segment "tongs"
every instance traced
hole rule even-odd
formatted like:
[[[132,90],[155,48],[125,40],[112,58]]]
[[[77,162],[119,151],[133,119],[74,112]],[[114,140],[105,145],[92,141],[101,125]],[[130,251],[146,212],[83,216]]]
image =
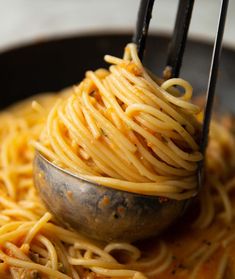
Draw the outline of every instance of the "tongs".
[[[222,45],[224,29],[229,1],[230,0],[221,0],[221,4],[216,34],[215,37],[212,55],[207,88],[206,92],[203,122],[200,140],[200,151],[204,156],[207,147],[209,130],[215,93],[218,71]],[[176,19],[172,37],[169,45],[166,66],[167,72],[170,73],[167,77],[175,78],[179,76],[180,70],[182,64],[185,48],[187,41],[188,30],[190,25],[191,17],[194,4],[194,0],[180,0],[179,3]],[[136,27],[135,33],[133,37],[133,42],[138,46],[138,54],[141,60],[143,59],[150,20],[152,15],[152,11],[155,0],[141,0]],[[198,163],[198,188],[201,188],[204,182],[204,159]]]

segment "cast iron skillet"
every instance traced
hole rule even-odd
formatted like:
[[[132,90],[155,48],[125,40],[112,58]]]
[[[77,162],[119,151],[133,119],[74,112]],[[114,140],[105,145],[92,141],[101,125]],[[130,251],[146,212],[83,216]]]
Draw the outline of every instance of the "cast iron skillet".
[[[100,35],[96,34],[60,39],[54,39],[32,44],[7,51],[0,54],[0,109],[18,100],[23,99],[37,93],[45,91],[57,91],[69,85],[79,82],[83,77],[86,70],[105,66],[103,59],[104,54],[109,54],[121,56],[125,45],[131,41],[131,35],[125,34],[110,34]],[[205,91],[208,76],[210,56],[212,48],[210,44],[198,41],[189,41],[187,45],[181,73],[181,76],[191,82],[196,93],[201,93]],[[235,113],[235,77],[234,73],[235,59],[235,51],[226,47],[222,54],[221,66],[218,81],[217,91],[224,108],[229,109]],[[167,37],[154,35],[148,38],[146,54],[144,64],[157,74],[161,74],[164,66],[168,41]]]

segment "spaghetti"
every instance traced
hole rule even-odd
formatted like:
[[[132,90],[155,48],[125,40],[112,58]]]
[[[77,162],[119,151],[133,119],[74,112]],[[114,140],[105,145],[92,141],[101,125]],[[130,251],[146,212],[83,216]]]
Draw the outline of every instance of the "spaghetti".
[[[127,243],[110,243],[106,244],[93,241],[60,226],[45,209],[34,187],[32,177],[32,162],[34,155],[34,146],[39,138],[46,145],[40,145],[45,154],[53,161],[59,163],[58,157],[47,147],[51,144],[44,128],[50,117],[54,119],[53,112],[74,96],[74,89],[69,89],[59,94],[44,94],[18,104],[0,113],[0,278],[48,278],[69,279],[85,278],[89,279],[98,278],[172,278],[191,279],[208,278],[233,278],[235,274],[235,209],[234,202],[235,178],[234,174],[235,166],[235,138],[232,132],[233,122],[230,117],[225,117],[218,122],[213,122],[211,126],[209,147],[206,156],[206,184],[198,199],[198,211],[194,218],[191,214],[190,221],[185,220],[176,229],[161,237],[140,243],[133,244]],[[189,147],[188,142],[184,142],[185,146],[182,145],[182,138],[179,133],[165,129],[164,137],[171,138],[169,132],[177,143],[185,149]],[[133,114],[130,119],[138,118],[135,122],[142,127],[143,123],[151,123],[152,115],[146,115],[147,119],[141,114]],[[192,116],[197,112],[188,115],[181,106],[180,111],[184,117],[192,127],[197,127],[197,123]],[[86,162],[89,154],[85,148],[79,148],[78,154],[83,154]],[[175,109],[177,105],[170,102],[170,96],[165,102],[171,109]],[[108,133],[94,125],[100,133]],[[178,97],[180,105],[186,102]],[[103,71],[94,74],[100,77],[101,73],[108,73]],[[125,126],[118,117],[117,122]],[[192,149],[190,154],[197,152]],[[148,132],[151,127],[145,127]],[[145,146],[142,139],[140,144]],[[53,105],[58,101],[57,107]],[[154,153],[148,152],[152,157]],[[96,173],[100,171],[95,167]],[[172,94],[178,93],[172,90]],[[144,161],[147,167],[150,165]],[[178,168],[181,172],[185,170]]]
[[[176,199],[186,199],[196,194],[196,178],[197,162],[202,159],[197,141],[200,130],[200,124],[194,116],[199,112],[199,108],[190,102],[192,95],[192,88],[189,83],[182,79],[176,78],[165,81],[160,85],[152,79],[142,65],[137,55],[136,45],[130,44],[126,47],[123,59],[109,56],[105,56],[105,60],[113,64],[108,70],[100,69],[94,72],[86,72],[86,78],[74,89],[75,93],[63,100],[58,101],[49,114],[44,132],[39,143],[35,144],[36,148],[56,164],[96,183],[110,187],[131,192],[160,196]],[[182,96],[175,90],[171,90],[175,85],[184,89]]]

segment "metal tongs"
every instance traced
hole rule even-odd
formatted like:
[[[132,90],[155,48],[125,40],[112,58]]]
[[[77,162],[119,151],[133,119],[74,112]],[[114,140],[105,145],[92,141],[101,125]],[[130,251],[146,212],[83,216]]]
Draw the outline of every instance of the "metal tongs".
[[[133,241],[152,236],[158,234],[171,225],[182,215],[190,200],[176,201],[178,200],[169,200],[163,203],[159,201],[158,197],[146,196],[118,190],[95,184],[60,168],[49,161],[37,152],[34,161],[34,178],[35,184],[43,200],[51,212],[64,224],[88,236],[104,241],[110,241],[114,240],[125,241]],[[229,0],[221,0],[221,6],[216,36],[215,39],[208,84],[204,118],[200,147],[201,152],[205,153],[207,142],[218,69],[224,28],[228,4]],[[183,57],[194,0],[179,0],[179,4],[173,36],[170,43],[167,64],[170,69],[171,77],[178,77]],[[133,40],[137,45],[140,59],[144,58],[143,57],[150,19],[153,6],[155,0],[142,0],[139,11],[136,31]],[[203,161],[198,166],[198,188],[203,184]],[[99,207],[100,201],[105,197],[109,199],[109,205],[104,207]],[[119,214],[120,208],[123,208],[123,214]]]

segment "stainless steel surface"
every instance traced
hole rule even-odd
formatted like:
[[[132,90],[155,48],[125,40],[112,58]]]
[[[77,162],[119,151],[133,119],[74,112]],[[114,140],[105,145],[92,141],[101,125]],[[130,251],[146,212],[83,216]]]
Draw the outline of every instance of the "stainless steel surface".
[[[61,169],[51,163],[38,153],[36,153],[34,164],[34,178],[35,184],[43,200],[48,208],[58,219],[64,225],[80,232],[93,238],[105,241],[119,240],[124,241],[133,241],[149,237],[158,234],[176,220],[184,211],[187,205],[188,201],[162,200],[157,197],[145,196],[117,190],[93,184]]]

